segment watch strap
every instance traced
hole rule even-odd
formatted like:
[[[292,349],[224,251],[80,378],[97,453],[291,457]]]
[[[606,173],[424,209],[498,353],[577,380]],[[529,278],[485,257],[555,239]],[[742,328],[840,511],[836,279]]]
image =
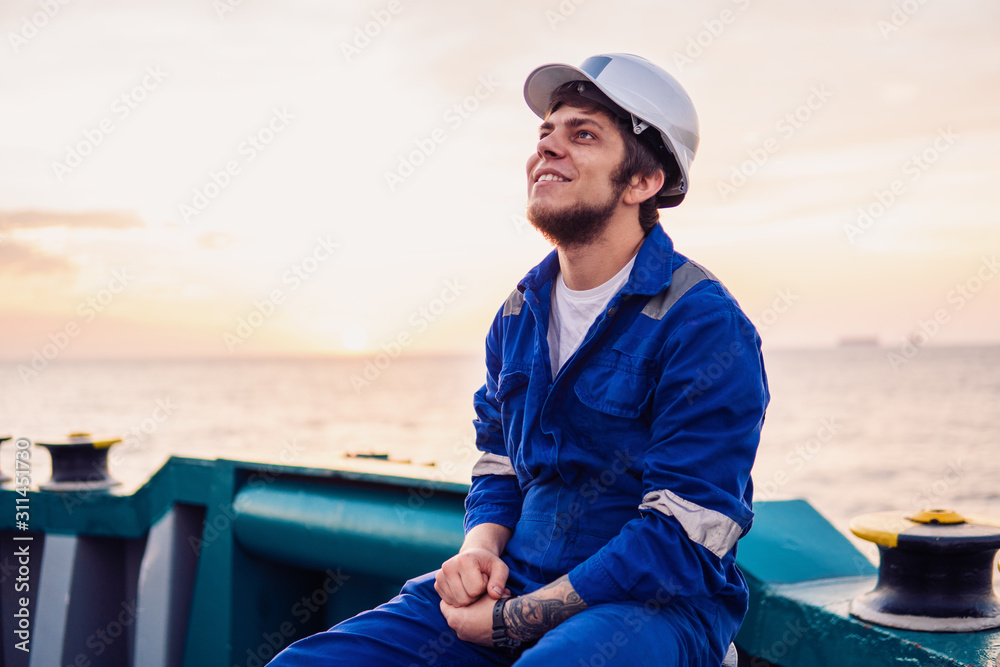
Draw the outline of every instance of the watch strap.
[[[512,598],[502,598],[495,603],[493,610],[492,638],[494,647],[498,650],[508,655],[516,653],[521,645],[521,641],[508,637],[506,633],[507,629],[503,614],[506,603]]]

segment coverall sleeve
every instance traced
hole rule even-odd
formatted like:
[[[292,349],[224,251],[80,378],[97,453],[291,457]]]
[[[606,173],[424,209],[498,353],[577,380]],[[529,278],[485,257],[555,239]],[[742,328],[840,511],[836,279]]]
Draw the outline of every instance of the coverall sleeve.
[[[476,446],[483,453],[472,469],[472,483],[465,502],[466,512],[464,522],[465,533],[480,523],[495,523],[514,529],[520,516],[522,503],[522,493],[507,448],[501,420],[500,405],[497,397],[498,383],[501,367],[499,348],[501,338],[502,318],[499,312],[486,339],[486,355],[487,381],[474,395]]]
[[[661,375],[657,380],[652,399],[651,444],[643,460],[641,516],[627,522],[619,534],[568,574],[572,585],[588,605],[630,599],[663,601],[674,596],[713,596],[734,585],[734,544],[749,528],[752,519],[750,473],[759,439],[768,397],[758,335],[739,309],[727,304],[716,310],[687,311],[660,351]]]

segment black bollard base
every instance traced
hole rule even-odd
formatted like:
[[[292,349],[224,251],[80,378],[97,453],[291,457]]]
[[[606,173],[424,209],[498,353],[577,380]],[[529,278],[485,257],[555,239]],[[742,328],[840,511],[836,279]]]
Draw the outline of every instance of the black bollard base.
[[[1000,520],[984,517],[964,516],[945,510],[926,510],[911,516],[896,512],[884,512],[859,517],[851,522],[851,530],[857,535],[878,545],[881,560],[876,588],[871,592],[858,596],[851,602],[850,613],[864,620],[887,627],[930,632],[972,632],[1000,627],[1000,598],[995,594],[992,583],[994,557],[1000,546]]]
[[[64,441],[36,442],[36,444],[47,449],[52,457],[52,476],[48,481],[40,485],[40,489],[48,491],[90,491],[108,489],[121,483],[111,476],[108,469],[108,453],[110,446],[122,440],[117,438],[97,439],[86,433],[73,433]]]

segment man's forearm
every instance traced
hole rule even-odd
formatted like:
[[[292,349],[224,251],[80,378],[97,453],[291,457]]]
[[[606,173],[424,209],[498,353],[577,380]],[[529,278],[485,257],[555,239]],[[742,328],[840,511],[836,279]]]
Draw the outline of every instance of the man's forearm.
[[[499,524],[491,523],[482,523],[468,530],[459,553],[476,548],[482,548],[498,556],[502,553],[513,532],[510,528]]]
[[[503,609],[509,637],[523,641],[531,641],[537,639],[566,619],[587,607],[570,582],[567,574],[533,593],[512,599]]]

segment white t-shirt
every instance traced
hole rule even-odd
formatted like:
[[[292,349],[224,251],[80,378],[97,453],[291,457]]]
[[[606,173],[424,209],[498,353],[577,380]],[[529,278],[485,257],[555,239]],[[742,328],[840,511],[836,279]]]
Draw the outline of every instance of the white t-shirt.
[[[550,350],[550,358],[553,377],[558,373],[561,367],[579,347],[593,323],[613,297],[627,281],[635,261],[634,257],[613,277],[601,285],[592,289],[576,291],[567,287],[560,270],[553,282],[549,325],[547,338]]]

